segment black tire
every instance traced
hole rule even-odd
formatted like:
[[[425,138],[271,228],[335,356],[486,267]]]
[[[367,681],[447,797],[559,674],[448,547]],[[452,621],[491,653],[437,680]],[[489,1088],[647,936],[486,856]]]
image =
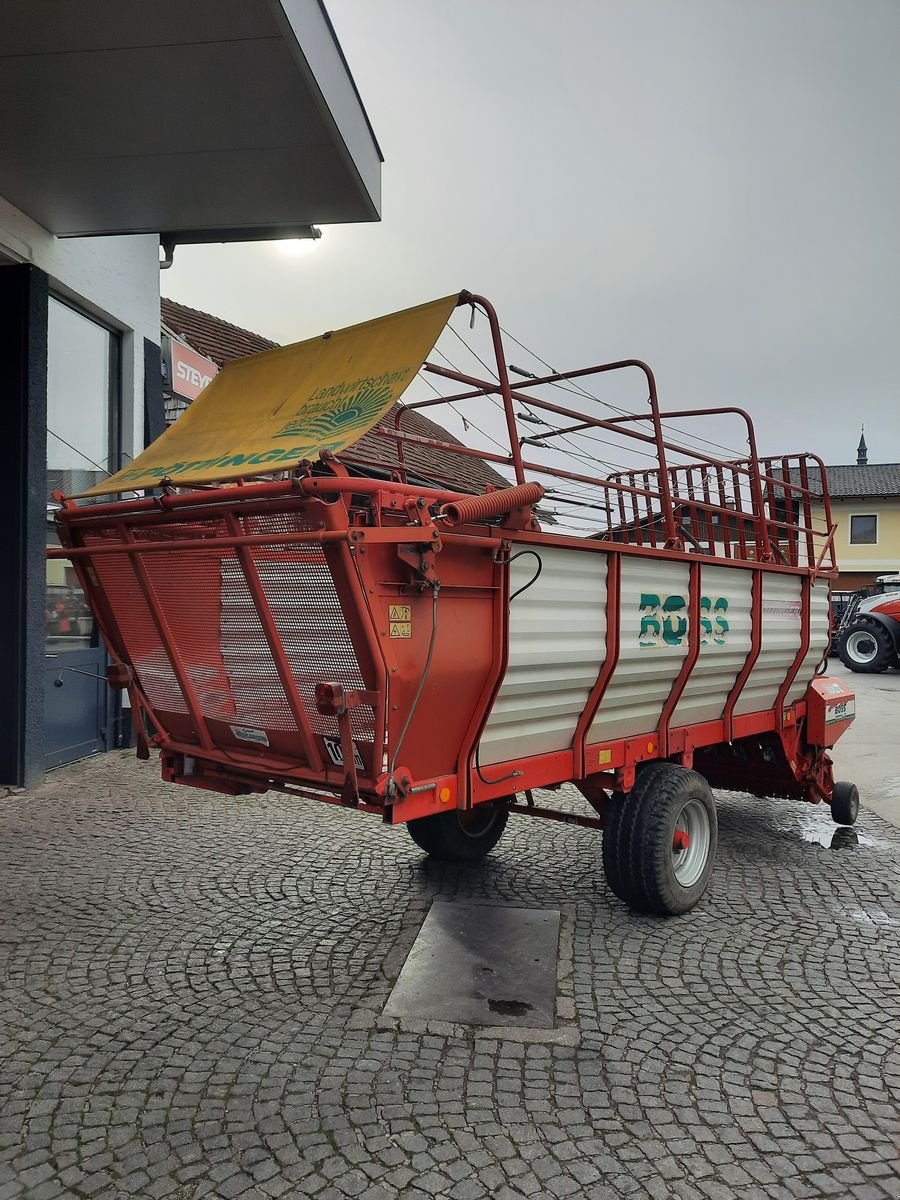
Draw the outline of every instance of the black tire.
[[[843,664],[853,671],[859,673],[881,673],[893,664],[897,655],[890,632],[877,621],[857,621],[842,633],[838,645],[838,653]]]
[[[508,812],[502,804],[481,804],[468,813],[456,809],[407,822],[408,831],[414,842],[431,857],[444,861],[459,862],[474,862],[483,859],[495,846],[504,832],[508,818]]]
[[[700,774],[669,763],[655,763],[640,773],[633,790],[625,797],[614,797],[609,826],[604,832],[604,864],[608,881],[615,894],[637,911],[662,915],[679,915],[695,907],[707,888],[714,864],[717,842],[717,818],[715,804],[708,785]],[[676,832],[692,838],[682,850],[674,847]]]
[[[833,820],[837,825],[850,826],[854,825],[858,817],[860,801],[858,789],[855,784],[845,781],[839,781],[834,784],[830,807]]]
[[[630,793],[613,792],[606,807],[602,843],[602,855],[605,878],[614,894],[628,904],[632,904],[637,898],[635,894],[635,874],[632,868],[632,853],[633,835],[636,815],[641,803],[657,772],[668,764],[655,761],[638,766],[634,786]]]

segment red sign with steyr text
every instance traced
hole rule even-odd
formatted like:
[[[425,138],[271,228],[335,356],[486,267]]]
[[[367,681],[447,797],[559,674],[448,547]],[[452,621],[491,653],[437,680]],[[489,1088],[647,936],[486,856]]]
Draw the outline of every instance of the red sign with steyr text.
[[[190,348],[170,338],[170,362],[171,366],[170,379],[173,392],[183,398],[194,401],[220,369],[214,362]]]

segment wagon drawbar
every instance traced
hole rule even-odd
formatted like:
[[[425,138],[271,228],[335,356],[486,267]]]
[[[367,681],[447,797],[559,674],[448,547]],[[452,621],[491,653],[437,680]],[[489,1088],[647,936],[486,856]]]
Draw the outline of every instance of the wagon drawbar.
[[[388,824],[406,823],[416,844],[435,857],[472,862],[494,848],[511,813],[603,828],[603,864],[612,891],[637,910],[671,914],[688,911],[705,891],[714,863],[718,828],[711,786],[829,803],[836,822],[853,824],[860,800],[853,784],[834,782],[830,749],[854,719],[854,694],[821,674],[829,639],[829,588],[835,573],[834,532],[822,463],[812,454],[759,457],[751,419],[739,408],[661,411],[650,367],[635,359],[510,381],[499,321],[485,298],[463,294],[229,365],[186,414],[133,464],[82,498],[58,498],[59,557],[71,559],[112,658],[108,682],[128,691],[141,758],[158,747],[165,780],[226,794],[281,791],[376,813]],[[494,453],[412,434],[403,423],[416,409],[490,402],[501,408],[509,449]],[[456,305],[485,314],[495,355],[487,379],[424,360]],[[644,412],[615,411],[590,390],[612,373],[636,375],[646,388]],[[474,494],[454,481],[454,462],[477,457],[511,474],[509,486]],[[573,782],[595,813],[586,817],[536,803],[533,792]],[[449,391],[395,405],[419,369]],[[745,447],[723,457],[711,435],[726,421],[742,427]],[[414,476],[405,462],[411,446],[434,451],[433,476]],[[367,432],[384,447],[380,463],[354,456],[354,443]],[[552,515],[567,504],[581,522],[575,531]],[[138,488],[133,500],[96,498]]]

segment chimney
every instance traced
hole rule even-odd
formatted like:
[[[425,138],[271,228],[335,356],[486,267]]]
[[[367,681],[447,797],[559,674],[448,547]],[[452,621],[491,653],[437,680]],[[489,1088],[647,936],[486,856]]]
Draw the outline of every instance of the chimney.
[[[864,424],[861,428],[861,435],[857,450],[857,465],[862,466],[868,465],[867,454],[867,447],[864,435]]]

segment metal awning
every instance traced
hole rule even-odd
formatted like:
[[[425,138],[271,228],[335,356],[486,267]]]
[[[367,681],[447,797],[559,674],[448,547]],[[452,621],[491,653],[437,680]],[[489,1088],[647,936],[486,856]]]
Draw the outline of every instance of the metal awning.
[[[302,235],[310,224],[367,221],[379,219],[381,153],[325,9],[319,0],[189,0],[6,0],[0,21],[0,193],[51,232],[63,236],[146,232],[174,234],[179,242]]]

